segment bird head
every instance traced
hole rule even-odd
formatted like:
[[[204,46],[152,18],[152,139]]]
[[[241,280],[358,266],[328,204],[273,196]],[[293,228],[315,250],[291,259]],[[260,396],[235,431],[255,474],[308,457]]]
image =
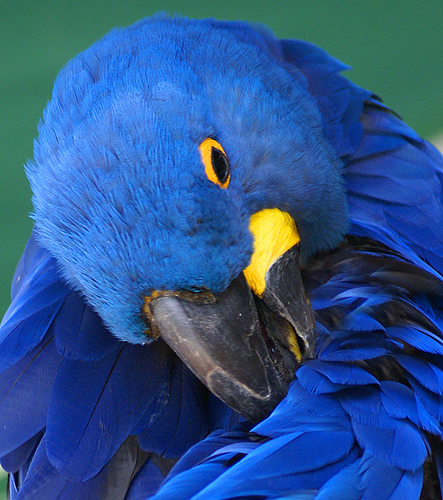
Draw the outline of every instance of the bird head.
[[[158,16],[111,33],[71,61],[59,74],[36,141],[34,161],[26,168],[34,194],[36,232],[42,244],[57,258],[63,277],[85,296],[115,336],[124,341],[143,344],[161,336],[212,391],[250,419],[261,419],[282,398],[299,362],[314,353],[313,320],[299,270],[312,254],[338,245],[346,231],[348,220],[340,161],[325,136],[321,113],[309,92],[305,76],[286,61],[278,41],[269,32],[240,23],[183,20]]]

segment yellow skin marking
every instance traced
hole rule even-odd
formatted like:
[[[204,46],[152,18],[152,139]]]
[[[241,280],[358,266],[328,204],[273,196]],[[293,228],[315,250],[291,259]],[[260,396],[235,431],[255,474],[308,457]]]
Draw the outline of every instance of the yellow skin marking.
[[[288,341],[290,348],[292,352],[295,356],[298,362],[301,363],[302,359],[302,357],[297,338],[294,330],[291,326],[290,331],[288,337]]]
[[[150,302],[154,299],[160,295],[160,293],[159,292],[154,290],[151,294],[150,296],[145,296],[144,299],[144,305],[142,309],[142,312],[145,318],[148,318],[150,321],[150,325],[152,326],[153,322],[152,321],[152,315],[150,307]],[[158,338],[160,335],[158,331],[153,331],[152,328],[147,328],[144,333],[147,337],[156,338]]]
[[[250,229],[254,237],[254,251],[249,266],[245,269],[244,273],[249,286],[255,294],[261,297],[266,287],[265,278],[266,273],[273,263],[276,260],[288,250],[299,242],[300,238],[294,220],[289,214],[278,209],[265,209],[251,216],[250,223]]]
[[[207,176],[210,181],[218,185],[224,189],[228,187],[230,179],[229,175],[227,179],[222,185],[219,180],[213,168],[211,155],[212,153],[212,148],[218,149],[220,151],[226,156],[226,154],[222,146],[218,142],[211,138],[207,138],[200,144],[199,148],[201,156],[202,161],[205,167],[205,171]]]
[[[262,297],[264,291],[266,286],[265,277],[267,271],[276,260],[288,250],[298,243],[300,239],[295,222],[289,214],[278,209],[265,209],[251,216],[250,223],[250,229],[254,237],[254,251],[249,266],[243,271],[249,286],[257,296]],[[294,329],[290,327],[288,333],[288,342],[293,353],[300,363],[302,357]]]

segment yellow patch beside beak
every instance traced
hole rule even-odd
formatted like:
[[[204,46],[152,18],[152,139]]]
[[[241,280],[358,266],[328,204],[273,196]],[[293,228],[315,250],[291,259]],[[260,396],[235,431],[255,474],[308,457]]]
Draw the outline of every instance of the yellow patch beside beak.
[[[250,229],[254,237],[254,251],[249,266],[243,271],[248,284],[251,289],[258,297],[262,298],[266,287],[266,274],[274,262],[291,248],[299,243],[300,239],[294,219],[289,214],[278,209],[265,209],[251,216],[250,223]],[[301,362],[302,357],[296,334],[293,327],[288,323],[287,341],[290,349],[293,353],[298,361]]]
[[[299,243],[300,239],[295,222],[289,214],[278,209],[265,209],[251,216],[250,223],[250,229],[254,237],[254,251],[249,266],[243,271],[249,286],[260,298],[265,290],[265,276],[267,271],[273,263],[277,259],[293,246]]]

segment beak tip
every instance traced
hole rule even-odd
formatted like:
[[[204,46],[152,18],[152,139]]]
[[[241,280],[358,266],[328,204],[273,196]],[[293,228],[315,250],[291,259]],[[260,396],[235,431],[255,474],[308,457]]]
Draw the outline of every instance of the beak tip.
[[[249,387],[236,380],[233,380],[231,376],[223,370],[217,368],[208,378],[207,385],[213,394],[223,394],[223,401],[244,417],[253,422],[258,422],[267,417],[284,397],[288,389],[280,385],[278,388],[268,383],[260,388],[260,392],[255,391]]]

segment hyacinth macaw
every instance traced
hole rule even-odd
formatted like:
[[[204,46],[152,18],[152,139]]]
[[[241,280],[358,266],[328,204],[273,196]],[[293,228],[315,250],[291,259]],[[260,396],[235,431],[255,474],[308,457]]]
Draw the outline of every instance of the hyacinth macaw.
[[[13,279],[11,304],[0,329],[0,463],[9,474],[9,491],[12,499],[265,499],[441,499],[440,479],[443,475],[443,290],[442,157],[369,92],[356,86],[339,73],[347,67],[308,42],[276,39],[267,29],[242,23],[172,18],[161,14],[109,34],[71,61],[58,75],[27,172],[33,191],[35,228]]]

